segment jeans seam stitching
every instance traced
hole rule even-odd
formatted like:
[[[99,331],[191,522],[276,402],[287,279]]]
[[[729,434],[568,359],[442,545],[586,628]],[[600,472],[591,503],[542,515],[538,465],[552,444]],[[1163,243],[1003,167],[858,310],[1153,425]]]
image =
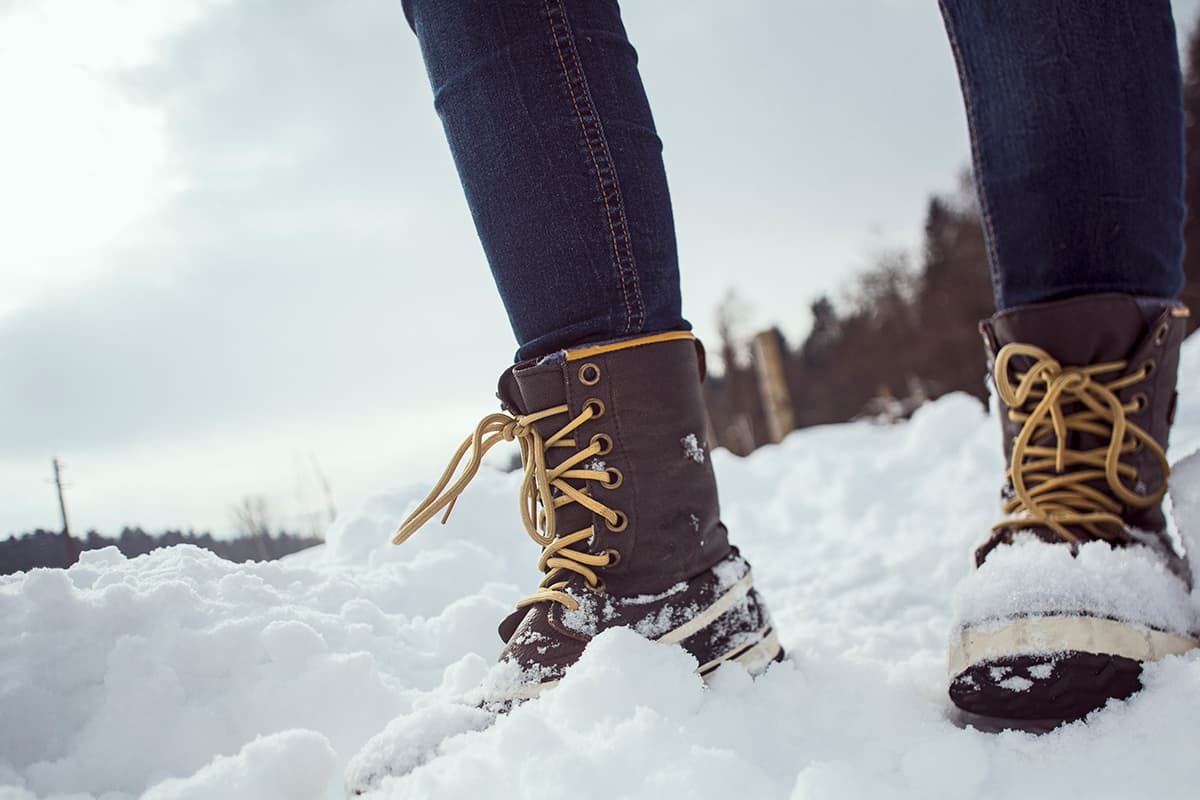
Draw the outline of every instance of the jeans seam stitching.
[[[637,306],[636,328],[639,332],[644,326],[644,305],[640,293],[632,248],[632,239],[620,191],[619,182],[599,117],[590,93],[562,0],[556,0],[557,13],[551,5],[552,0],[545,0],[544,5],[552,39],[565,83],[593,168],[608,224],[614,262],[625,308],[625,334],[635,327],[635,314],[630,301],[631,292]],[[606,178],[611,185],[615,201],[611,202],[605,186]],[[563,51],[563,39],[569,47],[570,67]],[[621,238],[624,238],[624,257],[622,257]],[[561,19],[561,33],[555,16]],[[581,107],[581,101],[588,114]]]
[[[975,115],[975,105],[967,73],[967,67],[946,0],[939,0],[952,53],[960,74],[960,82],[968,126],[972,157],[972,166],[976,182],[976,194],[979,205],[981,219],[985,232],[985,240],[991,268],[995,304],[999,307],[1001,303],[1001,279],[1003,268],[1000,261],[994,224],[987,198],[986,188],[980,153]]]

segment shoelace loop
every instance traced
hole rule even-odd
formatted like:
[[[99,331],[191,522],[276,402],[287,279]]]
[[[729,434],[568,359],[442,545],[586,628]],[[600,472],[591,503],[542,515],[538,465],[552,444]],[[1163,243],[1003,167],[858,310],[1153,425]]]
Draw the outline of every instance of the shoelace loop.
[[[518,441],[524,473],[520,491],[521,520],[529,536],[543,548],[537,567],[545,574],[536,592],[518,602],[518,608],[544,601],[557,602],[574,611],[580,603],[563,590],[569,581],[556,579],[565,572],[580,574],[588,588],[599,591],[605,587],[595,570],[615,564],[618,557],[612,550],[596,555],[572,548],[592,536],[592,526],[563,535],[557,534],[557,511],[570,503],[578,503],[608,521],[610,526],[617,526],[624,515],[590,496],[586,483],[576,486],[569,481],[595,481],[604,484],[610,480],[609,471],[586,466],[585,461],[608,451],[612,442],[596,436],[582,449],[571,435],[583,423],[603,413],[598,403],[586,403],[582,411],[545,439],[534,425],[541,420],[571,413],[565,404],[528,414],[514,416],[498,412],[484,417],[460,445],[436,485],[399,527],[391,542],[401,544],[443,509],[442,523],[446,522],[459,496],[477,473],[484,455],[500,441]],[[551,448],[570,448],[576,450],[553,468],[547,466],[547,450]],[[453,478],[466,458],[458,479]]]
[[[1027,527],[1032,523],[1044,527],[1065,541],[1079,544],[1081,537],[1070,525],[1096,539],[1115,540],[1113,530],[1123,530],[1122,505],[1148,507],[1159,503],[1164,497],[1169,466],[1161,446],[1142,428],[1126,418],[1142,408],[1137,398],[1123,404],[1117,393],[1147,378],[1153,368],[1148,364],[1126,375],[1127,361],[1115,361],[1081,367],[1066,367],[1039,347],[1014,342],[1001,348],[995,360],[994,375],[998,394],[1008,409],[1009,419],[1023,424],[1012,448],[1008,476],[1014,495],[1005,504],[1004,511],[1014,516],[993,526],[996,532]],[[1159,462],[1163,483],[1151,492],[1131,490],[1126,482],[1138,482],[1138,470],[1119,459],[1145,446]],[[1108,441],[1104,446],[1083,451],[1067,447],[1070,433],[1087,433]],[[1015,373],[1016,383],[1010,377],[1010,363],[1016,357],[1028,357],[1033,363],[1027,371]],[[1112,496],[1088,484],[1101,480],[1107,484]],[[1065,415],[1064,406],[1075,403],[1082,405],[1082,409]],[[1056,441],[1053,447],[1034,444],[1052,435]],[[1119,376],[1105,383],[1100,377],[1113,372]]]

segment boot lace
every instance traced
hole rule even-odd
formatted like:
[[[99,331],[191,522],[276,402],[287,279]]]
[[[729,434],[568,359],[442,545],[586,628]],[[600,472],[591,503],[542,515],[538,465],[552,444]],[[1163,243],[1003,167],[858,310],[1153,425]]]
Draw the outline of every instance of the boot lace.
[[[1015,342],[1002,347],[997,356],[994,369],[995,385],[1012,421],[1023,424],[1012,446],[1008,478],[1014,495],[1004,503],[1004,513],[1014,516],[995,525],[993,531],[999,535],[1036,524],[1073,545],[1088,537],[1118,543],[1127,537],[1121,516],[1122,506],[1147,507],[1160,503],[1165,493],[1169,466],[1162,447],[1144,430],[1126,417],[1143,409],[1146,398],[1142,394],[1123,404],[1116,393],[1147,378],[1153,370],[1152,361],[1126,375],[1127,361],[1115,361],[1080,367],[1065,367],[1041,348]],[[1145,447],[1160,464],[1163,483],[1152,491],[1140,483],[1137,469],[1120,461],[1122,456]],[[1101,446],[1086,451],[1067,447],[1070,433],[1086,433],[1107,441]],[[1028,357],[1033,363],[1029,371],[1010,374],[1010,364],[1015,357]],[[1068,414],[1063,412],[1066,405],[1079,409]],[[1102,480],[1110,492],[1095,488]],[[1044,444],[1052,434],[1054,446]],[[1101,376],[1115,375],[1110,381]]]
[[[500,441],[518,441],[524,473],[520,490],[521,519],[529,536],[544,548],[537,565],[544,574],[536,592],[516,603],[518,608],[544,601],[557,602],[574,611],[580,604],[564,590],[571,573],[581,575],[588,589],[603,592],[604,584],[595,570],[615,564],[620,555],[613,549],[595,555],[574,547],[592,537],[592,525],[561,536],[556,529],[557,510],[575,502],[604,518],[610,529],[621,530],[627,523],[627,517],[590,496],[586,482],[579,487],[568,481],[595,481],[608,486],[616,486],[610,471],[591,467],[583,462],[608,452],[613,443],[605,434],[596,434],[582,449],[571,435],[581,424],[604,413],[599,400],[589,400],[580,414],[568,419],[554,434],[544,439],[533,424],[541,420],[571,413],[565,404],[522,416],[496,413],[484,417],[458,448],[437,484],[400,526],[391,542],[401,544],[443,509],[442,524],[447,521],[456,501],[478,471],[483,455]],[[555,447],[576,450],[554,467],[547,467],[547,451]],[[468,458],[457,480],[453,480],[464,458]]]

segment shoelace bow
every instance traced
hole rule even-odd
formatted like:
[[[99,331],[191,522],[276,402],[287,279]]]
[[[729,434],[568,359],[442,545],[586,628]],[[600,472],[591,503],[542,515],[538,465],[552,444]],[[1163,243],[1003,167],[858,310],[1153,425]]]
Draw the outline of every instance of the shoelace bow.
[[[1121,538],[1111,531],[1123,531],[1122,506],[1148,507],[1157,504],[1164,496],[1169,465],[1161,446],[1143,429],[1125,417],[1140,410],[1143,397],[1123,404],[1116,393],[1147,378],[1153,369],[1150,363],[1125,376],[1127,361],[1116,361],[1081,367],[1065,367],[1040,347],[1016,343],[1005,345],[997,355],[994,371],[996,387],[1012,421],[1024,423],[1012,447],[1008,476],[1015,495],[1005,503],[1004,511],[1015,516],[993,526],[996,532],[1027,527],[1032,523],[1044,527],[1068,543],[1080,543],[1080,535],[1066,526],[1075,526],[1091,537],[1111,541]],[[1119,459],[1143,446],[1150,449],[1160,465],[1164,483],[1148,494],[1135,493],[1125,483],[1139,480],[1137,470]],[[1076,450],[1066,447],[1071,432],[1091,434],[1107,441],[1107,445],[1087,450]],[[1029,371],[1015,374],[1016,384],[1009,377],[1009,362],[1022,355],[1034,361]],[[1088,483],[1103,480],[1112,493],[1111,497]],[[1063,405],[1077,402],[1083,407],[1075,413],[1064,414]],[[1051,434],[1056,438],[1055,446],[1034,445]],[[1122,375],[1106,383],[1099,380],[1106,372]]]
[[[545,573],[537,592],[519,601],[518,608],[542,601],[557,602],[572,610],[579,608],[579,603],[563,590],[568,580],[555,580],[565,572],[581,574],[587,587],[599,591],[604,586],[594,569],[614,565],[619,557],[612,549],[598,555],[571,549],[574,545],[587,540],[593,534],[591,526],[560,536],[556,529],[556,511],[571,503],[579,503],[616,526],[624,516],[589,495],[586,484],[581,489],[567,481],[593,480],[605,484],[611,479],[608,470],[586,467],[583,462],[608,451],[599,436],[594,436],[587,446],[568,456],[554,468],[547,467],[547,450],[551,448],[577,448],[576,440],[568,437],[574,430],[600,413],[590,402],[581,412],[548,438],[543,438],[534,425],[537,421],[558,415],[570,415],[566,404],[529,414],[514,416],[498,412],[484,417],[462,443],[434,488],[401,525],[392,539],[394,544],[401,544],[444,508],[442,523],[446,522],[458,497],[477,473],[485,453],[499,442],[516,440],[520,446],[523,474],[520,492],[521,519],[529,536],[544,548],[537,565]],[[451,481],[469,450],[470,455],[457,480]]]

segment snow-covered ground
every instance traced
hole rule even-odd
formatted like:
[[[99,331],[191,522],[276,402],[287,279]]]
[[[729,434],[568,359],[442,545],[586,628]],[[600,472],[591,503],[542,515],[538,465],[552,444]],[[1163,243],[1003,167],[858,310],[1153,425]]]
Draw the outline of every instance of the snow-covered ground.
[[[0,799],[299,800],[343,797],[346,766],[374,735],[410,773],[387,782],[375,797],[420,798],[544,797],[597,798],[883,798],[1200,797],[1195,747],[1200,729],[1200,654],[1172,658],[1147,668],[1144,691],[1081,722],[1040,737],[959,729],[947,719],[944,662],[954,585],[968,572],[971,548],[994,520],[1002,467],[996,424],[969,398],[953,395],[921,409],[911,422],[890,428],[861,423],[807,430],[743,460],[714,453],[727,525],[751,562],[791,657],[756,681],[729,665],[704,689],[685,653],[618,630],[600,636],[559,687],[480,731],[479,715],[452,702],[482,679],[501,648],[494,626],[536,583],[536,550],[516,521],[517,476],[487,471],[476,479],[444,528],[432,524],[401,548],[387,541],[406,508],[428,488],[414,485],[376,497],[335,524],[326,546],[271,564],[233,565],[195,549],[179,547],[128,561],[113,550],[86,553],[76,567],[0,577]],[[1200,339],[1185,347],[1173,459],[1200,448]],[[1200,523],[1200,462],[1178,472],[1177,496]]]

